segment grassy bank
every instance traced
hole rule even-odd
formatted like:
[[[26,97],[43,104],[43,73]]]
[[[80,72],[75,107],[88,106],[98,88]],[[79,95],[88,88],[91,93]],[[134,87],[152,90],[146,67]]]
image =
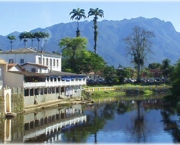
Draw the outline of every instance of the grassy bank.
[[[96,87],[92,86],[90,87],[86,87],[86,97],[89,97],[95,101],[95,102],[100,101],[117,100],[121,99],[126,100],[146,99],[151,98],[152,100],[152,96],[155,97],[159,96],[159,97],[163,98],[163,94],[159,93],[157,96],[156,90],[159,91],[157,90],[167,89],[171,87],[167,85],[160,85],[156,86],[156,85],[147,86],[137,85],[130,84],[126,84],[124,85],[114,86],[108,87],[110,86],[103,86],[99,87],[101,86]],[[137,89],[142,92],[143,92],[143,95],[126,95],[126,90],[137,90]]]

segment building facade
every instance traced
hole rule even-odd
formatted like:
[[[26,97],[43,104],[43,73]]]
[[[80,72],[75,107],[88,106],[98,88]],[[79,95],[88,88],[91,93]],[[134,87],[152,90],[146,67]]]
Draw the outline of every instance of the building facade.
[[[25,106],[37,104],[58,99],[72,97],[81,97],[81,89],[83,85],[86,85],[86,76],[81,74],[77,74],[64,72],[61,71],[61,55],[45,52],[41,52],[37,50],[30,48],[24,48],[22,49],[12,50],[4,52],[0,52],[0,56],[1,60],[5,62],[5,63],[1,65],[1,72],[3,75],[3,86],[7,86],[12,89],[13,88],[24,88],[24,104]]]

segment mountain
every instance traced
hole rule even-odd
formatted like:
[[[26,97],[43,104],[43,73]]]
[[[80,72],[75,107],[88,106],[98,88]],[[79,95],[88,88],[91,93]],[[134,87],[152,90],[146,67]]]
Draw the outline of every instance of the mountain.
[[[146,61],[146,65],[153,62],[157,62],[161,63],[166,58],[170,59],[173,65],[179,58],[180,50],[180,33],[176,31],[174,27],[171,22],[166,22],[157,18],[153,18],[149,19],[141,17],[137,17],[139,18],[125,19],[118,21],[110,21],[108,20],[98,21],[98,32],[97,49],[97,53],[104,58],[108,65],[114,65],[116,68],[120,64],[123,66],[131,66],[130,56],[127,56],[127,52],[125,43],[123,39],[124,39],[132,33],[132,29],[134,26],[138,26],[142,27],[146,30],[151,31],[156,35],[152,40],[153,43],[151,49],[152,49],[152,53],[148,55],[148,57]],[[41,31],[50,33],[50,37],[45,45],[45,50],[50,52],[60,50],[58,44],[62,38],[67,37],[76,37],[77,22],[71,22],[69,23],[62,23],[56,24],[52,26],[44,28],[37,28],[30,31],[32,32]],[[93,21],[84,21],[79,23],[81,34],[82,37],[86,37],[88,40],[88,50],[93,51],[94,42]],[[10,50],[10,45],[9,41],[6,36],[0,36],[0,49],[5,50]],[[13,43],[13,50],[18,48],[23,47],[23,41],[20,41],[18,37],[21,32],[12,32],[10,35],[16,36],[16,40]],[[31,47],[31,42],[32,41],[28,40],[27,46]],[[37,46],[37,42],[38,41],[34,40],[34,46],[38,47]]]

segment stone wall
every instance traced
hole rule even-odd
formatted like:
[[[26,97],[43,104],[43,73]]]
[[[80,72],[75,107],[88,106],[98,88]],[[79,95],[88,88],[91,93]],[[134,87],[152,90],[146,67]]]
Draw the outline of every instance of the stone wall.
[[[0,142],[3,143],[4,141],[4,125],[5,119],[1,117],[0,118],[0,129],[1,127],[0,132]]]
[[[11,107],[13,113],[19,113],[23,112],[24,106],[24,95],[23,88],[13,88],[12,90],[11,103],[12,107],[11,105],[12,109]]]
[[[4,117],[5,113],[4,111],[5,105],[4,107],[5,103],[4,105],[4,99],[2,91],[3,91],[1,88],[0,93],[0,119]],[[1,127],[1,126],[0,125],[0,127]]]

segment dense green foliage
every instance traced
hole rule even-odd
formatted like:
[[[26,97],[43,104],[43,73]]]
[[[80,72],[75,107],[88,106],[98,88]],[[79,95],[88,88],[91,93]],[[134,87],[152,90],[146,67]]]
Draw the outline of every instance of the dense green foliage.
[[[90,51],[87,51],[87,39],[85,38],[80,37],[72,38],[67,37],[60,40],[59,46],[62,48],[63,64],[63,70],[66,71],[77,73],[84,73],[86,74],[92,71],[96,73],[98,71],[103,70],[104,66],[105,66],[105,62],[102,57]]]
[[[179,78],[180,70],[180,60],[178,60],[176,64],[174,66],[170,75],[170,78],[172,86],[171,91],[172,95],[166,97],[165,100],[169,103],[170,103],[175,106],[179,103],[180,99],[180,76]]]

